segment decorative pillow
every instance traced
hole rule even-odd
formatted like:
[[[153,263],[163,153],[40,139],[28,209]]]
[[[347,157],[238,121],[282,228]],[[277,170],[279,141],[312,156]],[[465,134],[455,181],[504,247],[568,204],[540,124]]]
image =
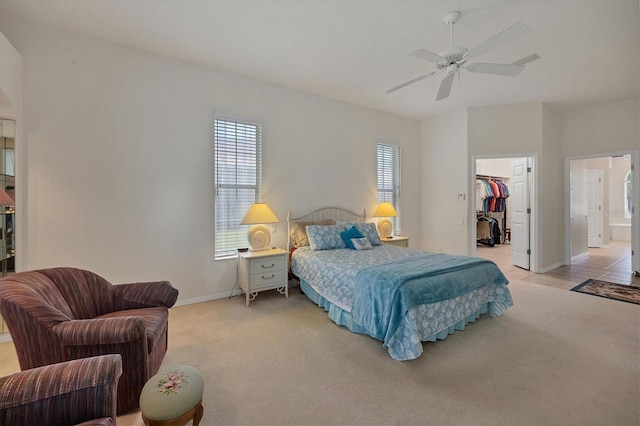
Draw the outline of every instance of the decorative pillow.
[[[311,249],[315,251],[342,248],[347,248],[340,234],[345,229],[344,225],[329,225],[325,226],[319,225],[308,225],[306,228],[307,234]]]
[[[375,223],[370,223],[356,222],[354,223],[347,223],[347,228],[354,226],[368,239],[372,246],[382,245]]]
[[[310,225],[333,225],[334,221],[331,219],[326,220],[314,222],[295,222],[291,224],[289,232],[292,242],[295,247],[300,247],[309,245],[308,237],[306,231],[306,227]]]
[[[352,242],[352,239],[357,238],[362,238],[364,237],[360,231],[354,226],[352,226],[352,227],[346,230],[341,232],[341,237],[345,244],[349,249],[355,250],[355,248]]]
[[[355,250],[363,250],[372,249],[372,245],[366,237],[361,237],[363,238],[354,238],[351,240]]]

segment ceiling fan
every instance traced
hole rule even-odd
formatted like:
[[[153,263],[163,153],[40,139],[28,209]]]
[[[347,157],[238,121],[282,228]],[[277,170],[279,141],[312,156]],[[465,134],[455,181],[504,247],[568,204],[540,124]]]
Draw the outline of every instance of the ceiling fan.
[[[525,69],[524,65],[540,58],[540,56],[536,53],[509,64],[472,62],[470,61],[518,37],[528,33],[531,29],[523,23],[517,23],[492,37],[470,50],[462,46],[454,46],[453,41],[453,26],[462,13],[454,10],[443,17],[444,21],[449,25],[450,39],[450,46],[438,54],[422,49],[413,50],[408,55],[437,64],[437,70],[420,76],[387,90],[386,93],[391,93],[443,71],[447,74],[440,84],[436,101],[449,97],[454,77],[462,69],[472,72],[514,77]]]

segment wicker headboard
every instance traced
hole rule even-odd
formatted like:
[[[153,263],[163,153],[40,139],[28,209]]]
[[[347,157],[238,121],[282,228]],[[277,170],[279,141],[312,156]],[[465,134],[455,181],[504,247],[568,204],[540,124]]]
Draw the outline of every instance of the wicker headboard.
[[[299,216],[292,216],[291,212],[288,212],[287,219],[288,226],[287,233],[288,239],[287,246],[287,250],[291,250],[291,239],[290,232],[291,224],[297,222],[317,222],[330,219],[335,221],[354,222],[365,222],[366,218],[366,209],[360,214],[354,212],[349,210],[337,207],[326,207],[311,211]]]

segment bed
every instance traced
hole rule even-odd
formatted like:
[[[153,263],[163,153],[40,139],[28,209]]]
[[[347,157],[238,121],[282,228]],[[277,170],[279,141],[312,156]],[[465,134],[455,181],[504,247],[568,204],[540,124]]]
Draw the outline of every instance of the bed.
[[[330,320],[356,333],[366,334],[381,341],[391,357],[396,360],[410,360],[419,357],[423,351],[423,342],[443,339],[488,312],[493,318],[499,316],[513,304],[507,285],[508,281],[493,261],[474,257],[433,253],[381,243],[374,224],[366,222],[366,211],[360,214],[341,208],[327,207],[298,216],[288,215],[288,245],[291,255],[290,266],[292,275],[299,280],[301,289],[310,300],[327,311]],[[345,246],[350,242],[356,246],[352,248]]]

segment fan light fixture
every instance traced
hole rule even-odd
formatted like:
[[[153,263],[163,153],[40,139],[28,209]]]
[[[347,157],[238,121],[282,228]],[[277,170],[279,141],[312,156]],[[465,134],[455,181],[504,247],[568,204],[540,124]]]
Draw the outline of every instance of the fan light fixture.
[[[266,203],[254,203],[248,210],[240,223],[244,225],[252,225],[248,231],[249,250],[253,252],[270,249],[270,244],[271,234],[267,226],[263,225],[270,223],[279,223],[280,221]]]
[[[460,70],[465,69],[470,72],[490,74],[502,76],[515,77],[525,69],[524,65],[535,60],[540,59],[540,55],[534,54],[508,64],[498,63],[489,63],[473,62],[476,58],[505,44],[529,32],[531,29],[523,23],[517,23],[481,43],[471,50],[461,46],[454,45],[453,36],[453,26],[462,14],[457,11],[452,11],[445,15],[443,21],[449,25],[449,47],[437,54],[424,49],[418,49],[409,53],[410,56],[437,64],[436,70],[420,76],[387,90],[386,93],[391,93],[443,71],[447,75],[442,79],[435,101],[443,100],[449,96],[455,75],[460,75]]]
[[[388,219],[388,217],[397,217],[398,215],[393,205],[389,202],[381,202],[373,214],[373,217],[381,217],[378,222],[377,227],[380,237],[385,238],[392,238],[392,234],[393,226],[391,220]]]

